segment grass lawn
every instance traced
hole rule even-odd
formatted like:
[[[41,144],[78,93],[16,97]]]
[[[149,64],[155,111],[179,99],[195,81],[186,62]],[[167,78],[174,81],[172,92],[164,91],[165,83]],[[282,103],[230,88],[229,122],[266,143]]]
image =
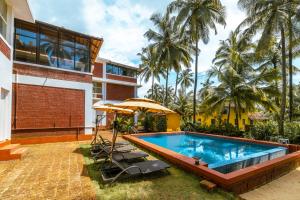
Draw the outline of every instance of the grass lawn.
[[[189,200],[193,199],[202,200],[214,200],[233,199],[237,199],[235,196],[220,189],[218,189],[213,192],[208,192],[200,187],[199,182],[199,178],[178,168],[173,165],[168,170],[169,174],[164,173],[148,176],[126,179],[118,182],[111,185],[103,183],[100,176],[100,173],[97,168],[92,159],[89,158],[89,151],[90,145],[82,144],[80,147],[81,151],[84,156],[85,165],[89,175],[95,187],[97,198],[103,200],[114,199],[112,200],[135,199],[141,199],[145,200],[152,199],[156,200],[161,199]],[[151,154],[150,159],[155,158]]]

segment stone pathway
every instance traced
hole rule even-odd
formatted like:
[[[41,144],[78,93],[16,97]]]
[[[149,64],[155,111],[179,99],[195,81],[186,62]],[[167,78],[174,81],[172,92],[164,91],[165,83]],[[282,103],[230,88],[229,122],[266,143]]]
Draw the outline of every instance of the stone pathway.
[[[28,149],[22,160],[0,162],[0,200],[29,199],[95,199],[95,192],[91,181],[87,173],[84,169],[84,162],[83,157],[80,153],[79,148],[79,142],[70,142],[66,143],[41,144],[37,145],[27,145]]]
[[[295,170],[265,185],[247,193],[240,195],[241,198],[247,200],[300,200],[300,167]]]

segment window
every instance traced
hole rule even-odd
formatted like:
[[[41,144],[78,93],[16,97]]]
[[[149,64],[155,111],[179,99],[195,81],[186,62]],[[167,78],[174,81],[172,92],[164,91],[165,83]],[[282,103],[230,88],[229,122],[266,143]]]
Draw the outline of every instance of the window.
[[[243,119],[243,125],[246,125],[246,121],[247,120]]]
[[[135,77],[136,77],[136,73],[135,70],[130,69],[118,66],[111,64],[107,64],[106,67],[106,73],[108,73],[122,76]]]
[[[7,21],[7,6],[5,0],[0,0],[0,32],[3,37],[6,38]]]
[[[35,63],[48,66],[84,72],[90,72],[90,42],[89,38],[85,38],[80,36],[75,33],[63,30],[42,24],[33,24],[29,23],[19,20],[15,19],[15,60],[19,61]]]
[[[27,62],[36,63],[36,50],[37,48],[35,27],[28,24],[16,24],[15,46],[15,59],[21,61]]]
[[[235,124],[237,127],[238,123],[238,119],[235,119]]]
[[[93,97],[96,98],[101,98],[102,92],[102,83],[100,82],[94,82],[93,85]]]
[[[58,43],[57,36],[58,32],[50,29],[45,28],[41,28],[40,39],[40,47],[39,62],[40,64],[54,67],[57,67],[57,63],[58,59],[57,60],[58,54]]]

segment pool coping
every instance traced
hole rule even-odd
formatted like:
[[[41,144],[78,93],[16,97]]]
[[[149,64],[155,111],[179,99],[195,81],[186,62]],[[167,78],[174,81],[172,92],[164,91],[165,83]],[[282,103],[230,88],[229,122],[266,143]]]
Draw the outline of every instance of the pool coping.
[[[175,164],[180,166],[185,169],[214,182],[223,188],[234,192],[238,194],[245,192],[268,182],[290,171],[300,165],[300,145],[288,145],[265,141],[219,135],[210,134],[194,132],[186,132],[182,131],[180,132],[170,132],[148,133],[142,133],[131,135],[124,135],[123,138],[130,141],[163,157]],[[140,136],[147,136],[165,134],[182,134],[186,133],[219,138],[234,140],[251,143],[268,145],[286,147],[290,153],[282,157],[277,158],[252,166],[239,170],[225,174],[216,171],[207,167],[207,163],[202,162],[198,165],[195,165],[195,160],[193,159],[165,148],[159,146],[145,141],[137,137]],[[261,180],[259,182],[255,179]]]

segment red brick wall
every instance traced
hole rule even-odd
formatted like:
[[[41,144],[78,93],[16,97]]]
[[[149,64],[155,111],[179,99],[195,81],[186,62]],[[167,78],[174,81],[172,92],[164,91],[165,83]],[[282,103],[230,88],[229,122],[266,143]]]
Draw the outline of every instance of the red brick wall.
[[[18,134],[20,131],[23,134],[29,133],[30,137],[32,133],[37,131],[27,131],[27,129],[41,129],[57,127],[57,128],[82,127],[84,126],[85,118],[85,95],[84,91],[80,90],[67,89],[50,87],[39,86],[19,84],[13,84],[12,124],[13,134]],[[39,135],[44,131],[46,135],[58,134],[74,132],[74,130],[54,130],[38,130]],[[22,131],[17,129],[26,129]],[[16,107],[15,104],[15,99],[16,101]]]
[[[0,36],[0,50],[10,61],[10,51],[11,51],[8,45],[4,42],[2,38]]]
[[[30,64],[21,64],[15,63],[13,64],[14,74],[16,70],[18,74],[25,75],[40,77],[45,77],[55,79],[71,81],[84,82],[88,83],[92,83],[92,76],[87,74],[83,74],[74,72],[75,73],[64,71],[52,69],[43,68],[39,67],[30,66]]]
[[[107,83],[107,100],[124,100],[129,98],[133,98],[134,96],[134,88],[133,86],[129,86],[113,84]]]
[[[107,79],[117,80],[122,81],[134,83],[137,83],[137,79],[135,78],[123,76],[114,75],[110,74],[107,74]]]
[[[94,65],[93,76],[100,78],[104,77],[103,76],[103,64],[101,63],[96,63],[95,61]]]

